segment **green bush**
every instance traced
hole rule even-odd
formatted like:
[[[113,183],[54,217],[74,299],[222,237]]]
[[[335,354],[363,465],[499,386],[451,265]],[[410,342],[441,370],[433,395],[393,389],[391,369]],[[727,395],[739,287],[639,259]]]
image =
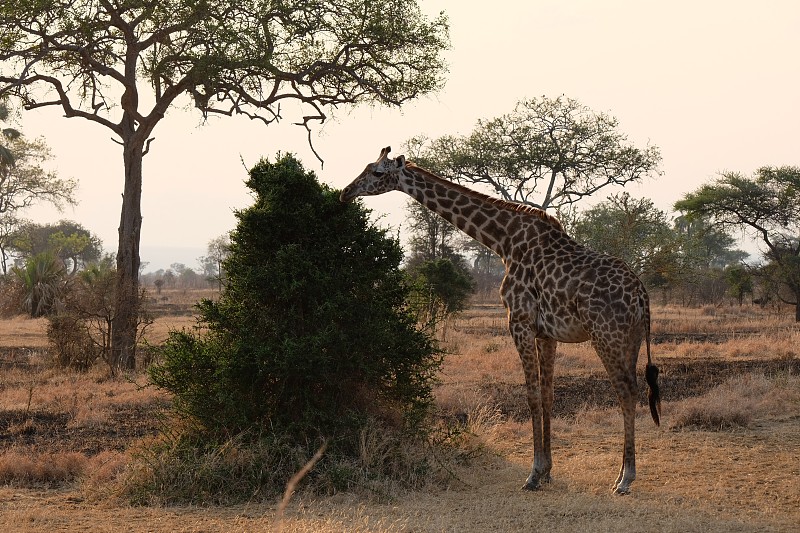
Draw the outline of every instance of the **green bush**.
[[[227,281],[218,301],[203,300],[199,305],[199,331],[172,332],[160,351],[160,362],[150,370],[152,382],[173,393],[176,410],[194,423],[208,441],[224,441],[236,435],[270,433],[300,444],[328,441],[330,450],[355,453],[360,429],[375,419],[391,426],[419,430],[432,399],[431,387],[442,358],[430,337],[418,330],[405,305],[408,291],[399,267],[403,255],[397,241],[369,222],[368,212],[358,204],[341,204],[337,193],[322,184],[289,154],[273,163],[261,160],[251,171],[247,184],[256,197],[254,205],[237,213],[238,226],[231,235],[230,254],[224,264]]]
[[[450,259],[438,259],[425,261],[415,267],[408,275],[412,288],[410,306],[419,323],[435,332],[438,324],[444,321],[450,316],[466,309],[471,295],[474,291],[475,285],[474,281],[468,272],[460,268]]]

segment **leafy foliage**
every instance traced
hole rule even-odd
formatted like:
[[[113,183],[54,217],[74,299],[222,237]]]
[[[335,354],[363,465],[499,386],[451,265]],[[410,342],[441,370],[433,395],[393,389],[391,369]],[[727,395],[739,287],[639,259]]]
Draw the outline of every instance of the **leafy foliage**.
[[[750,178],[737,173],[724,173],[714,183],[704,185],[695,191],[687,194],[674,207],[692,217],[705,217],[724,227],[737,227],[751,231],[765,245],[764,258],[775,267],[769,270],[784,289],[776,294],[785,302],[795,305],[796,320],[800,322],[800,167],[762,167]]]
[[[464,269],[460,268],[449,259],[438,259],[423,262],[408,272],[413,286],[410,302],[411,309],[415,313],[417,320],[431,330],[435,332],[437,326],[449,316],[466,308],[470,296],[474,290],[474,282],[471,276]]]
[[[749,269],[740,265],[732,265],[725,270],[726,278],[731,294],[736,298],[740,306],[743,304],[745,294],[753,294],[754,285],[753,280],[753,276]]]
[[[49,149],[42,139],[29,140],[18,134],[5,140],[0,146],[0,259],[4,275],[7,271],[6,264],[10,249],[16,248],[14,243],[17,239],[19,230],[25,223],[22,217],[24,210],[37,203],[46,202],[60,210],[65,206],[75,204],[74,194],[77,184],[74,180],[65,180],[58,178],[54,172],[46,169],[43,165],[51,156]],[[42,248],[24,255],[31,256],[46,250]]]
[[[73,275],[79,270],[101,261],[103,248],[101,239],[78,223],[70,220],[62,220],[54,224],[39,224],[31,222],[19,224],[12,236],[10,247],[23,258],[45,252],[54,253],[63,263],[65,268]]]
[[[609,196],[607,200],[587,210],[580,215],[574,224],[573,235],[579,242],[595,250],[621,258],[652,287],[663,284],[671,272],[677,268],[679,248],[679,244],[664,212],[656,208],[650,199],[634,199],[627,193]]]
[[[406,258],[406,271],[413,288],[410,301],[411,310],[417,318],[418,322],[433,332],[449,316],[465,308],[469,297],[475,291],[475,282],[471,274],[465,257],[458,251],[459,247],[463,248],[469,241],[479,245],[479,243],[460,233],[457,228],[437,214],[416,201],[410,200],[406,205],[409,239],[409,252]]]
[[[13,272],[24,287],[24,299],[21,306],[34,318],[43,316],[53,311],[64,290],[65,273],[61,262],[50,253],[44,252],[28,259],[22,267],[14,267]]]
[[[626,136],[619,132],[617,119],[603,113],[596,113],[573,99],[560,96],[554,99],[543,97],[519,101],[513,112],[492,119],[480,120],[471,134],[463,136],[451,135],[432,140],[422,137],[412,138],[406,143],[416,162],[444,176],[463,182],[486,185],[503,198],[542,208],[564,209],[606,186],[637,181],[656,171],[661,158],[657,147],[637,148],[628,142]]]
[[[0,172],[5,171],[15,165],[15,158],[13,153],[6,144],[17,139],[20,135],[19,131],[13,128],[8,127],[4,127],[1,132],[0,139]],[[8,104],[4,101],[0,101],[0,122],[5,122],[9,119],[10,111]]]
[[[307,442],[321,436],[342,447],[354,449],[357,430],[369,417],[413,427],[421,421],[431,400],[431,387],[441,359],[430,338],[416,329],[413,318],[404,310],[408,290],[399,267],[402,253],[398,243],[368,221],[368,213],[357,204],[341,204],[337,193],[324,186],[293,157],[286,154],[273,163],[264,160],[251,169],[248,184],[257,198],[252,206],[237,213],[238,227],[231,234],[230,254],[225,261],[226,284],[218,301],[204,301],[199,305],[200,323],[208,332],[203,335],[186,331],[172,333],[162,349],[162,362],[150,370],[153,383],[175,394],[175,406],[182,414],[198,423],[213,440],[255,429],[289,435],[292,442]]]

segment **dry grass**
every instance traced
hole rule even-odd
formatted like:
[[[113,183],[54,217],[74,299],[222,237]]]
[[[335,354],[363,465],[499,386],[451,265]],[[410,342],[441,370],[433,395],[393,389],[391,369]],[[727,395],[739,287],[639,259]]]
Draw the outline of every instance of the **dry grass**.
[[[729,380],[701,396],[676,402],[670,406],[672,412],[669,427],[675,429],[687,427],[717,430],[735,428],[748,428],[757,420],[768,418],[779,418],[796,411],[800,403],[800,377],[792,375],[785,375],[770,379],[763,375],[747,374]]]
[[[6,370],[0,377],[0,409],[11,411],[67,412],[70,416],[70,422],[77,425],[88,424],[101,418],[101,414],[123,406],[164,401],[166,396],[155,389],[141,387],[145,382],[142,376],[141,383],[131,380],[115,380],[107,378],[105,368],[97,367],[87,373],[81,373],[50,367],[40,360],[43,356],[34,357],[32,367],[18,367]]]
[[[519,386],[524,381],[516,351],[505,330],[503,310],[498,306],[475,307],[450,324],[441,386],[436,391],[438,404],[467,425],[463,462],[446,460],[451,482],[446,490],[438,483],[411,492],[388,486],[375,487],[385,496],[376,499],[348,493],[323,498],[300,492],[288,503],[280,524],[276,524],[277,499],[253,499],[250,504],[222,507],[130,507],[113,497],[114,481],[132,473],[128,454],[108,449],[99,453],[6,449],[0,456],[0,529],[10,531],[234,531],[337,532],[343,531],[398,532],[559,530],[588,532],[617,530],[715,533],[725,531],[796,531],[800,518],[800,377],[790,371],[748,371],[706,385],[702,393],[672,401],[667,389],[663,427],[655,428],[643,406],[637,416],[638,478],[629,497],[619,498],[609,493],[621,454],[621,418],[618,409],[587,404],[572,416],[553,421],[554,482],[535,494],[518,491],[529,470],[532,452],[530,421],[506,415],[487,391]],[[788,365],[800,357],[800,329],[790,318],[755,308],[655,308],[653,356],[663,369],[662,384],[678,385],[674,367],[689,372],[714,362],[713,373],[730,366],[777,362]],[[8,365],[0,375],[0,409],[12,412],[61,413],[72,430],[90,431],[107,426],[117,409],[163,401],[162,397],[131,382],[107,380],[100,370],[84,375],[57,372],[49,368],[39,352],[36,321],[22,319],[0,325],[0,344],[7,357],[33,362],[30,366]],[[576,379],[604,377],[604,371],[589,344],[559,346],[556,376]],[[362,463],[380,462],[387,449],[380,432],[364,433]],[[170,328],[193,327],[192,317],[176,315],[159,319],[150,334],[156,343]],[[37,420],[17,416],[3,431],[20,435],[40,430]]]
[[[755,306],[734,306],[690,308],[670,305],[653,307],[652,330],[654,334],[671,333],[717,333],[728,334],[738,332],[754,332],[785,327],[794,327],[793,312],[787,306],[778,312],[770,308],[765,309]]]
[[[0,347],[11,349],[14,353],[11,355],[21,356],[25,355],[28,350],[32,348],[43,348],[47,346],[46,329],[46,319],[33,319],[21,315],[19,316],[2,320],[2,327],[0,327]]]

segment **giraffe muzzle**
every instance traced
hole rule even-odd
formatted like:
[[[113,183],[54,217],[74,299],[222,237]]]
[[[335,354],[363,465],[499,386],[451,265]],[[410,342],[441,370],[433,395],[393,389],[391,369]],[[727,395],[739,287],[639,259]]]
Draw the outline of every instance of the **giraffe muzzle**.
[[[350,186],[346,186],[341,192],[339,198],[340,202],[347,203],[351,201],[355,197],[352,193],[353,188]]]

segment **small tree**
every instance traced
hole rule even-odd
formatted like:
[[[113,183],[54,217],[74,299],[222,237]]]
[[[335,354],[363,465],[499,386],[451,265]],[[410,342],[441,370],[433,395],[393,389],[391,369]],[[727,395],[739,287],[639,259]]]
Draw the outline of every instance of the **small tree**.
[[[19,223],[10,242],[10,247],[19,257],[24,258],[36,255],[43,252],[52,253],[62,261],[65,269],[74,275],[78,270],[101,260],[103,248],[101,239],[77,222],[66,220],[62,220],[54,224],[40,224],[32,222]]]
[[[111,374],[115,375],[118,370],[112,363],[111,350],[111,335],[113,319],[115,314],[115,273],[113,257],[107,256],[100,261],[89,266],[68,279],[56,312],[48,315],[47,335],[55,356],[56,363],[63,367],[67,367],[79,370],[87,370],[98,361],[106,363]],[[142,311],[139,315],[138,330],[143,336],[152,320],[145,305],[145,294],[143,290],[140,294],[140,304]]]
[[[16,231],[26,223],[22,216],[24,210],[37,203],[49,203],[60,210],[67,205],[75,205],[74,193],[77,186],[75,180],[65,180],[58,178],[54,172],[46,170],[42,165],[51,157],[49,149],[42,139],[29,140],[20,135],[8,139],[2,148],[9,154],[5,156],[0,155],[0,229],[0,253],[2,262],[3,274],[7,274],[6,265],[9,248],[15,248],[14,241],[17,237]],[[45,250],[40,249],[28,255],[35,255]]]
[[[212,440],[252,429],[287,436],[294,442],[305,443],[321,436],[341,450],[355,446],[356,431],[371,417],[419,422],[431,400],[431,387],[440,358],[430,338],[418,330],[404,306],[408,292],[399,267],[402,253],[398,243],[368,221],[368,213],[358,204],[340,204],[337,192],[324,187],[292,156],[282,156],[274,163],[263,161],[251,169],[247,184],[257,196],[253,206],[237,213],[238,226],[231,234],[230,254],[223,264],[228,278],[218,301],[204,300],[199,306],[199,321],[209,332],[203,336],[187,331],[172,333],[162,349],[163,362],[150,370],[153,383],[174,393],[177,411],[199,423]]]
[[[202,270],[202,274],[209,283],[215,283],[221,291],[223,285],[225,274],[222,266],[229,253],[230,247],[230,241],[228,233],[208,241],[207,250],[207,255],[197,258]]]
[[[463,236],[457,228],[416,201],[409,201],[406,205],[409,240],[409,252],[406,258],[406,269],[413,288],[411,304],[419,323],[424,324],[433,332],[450,315],[463,309],[470,294],[474,291],[475,285],[465,257],[456,250],[470,242],[477,242]]]
[[[741,265],[732,265],[725,269],[726,280],[728,285],[729,291],[737,300],[739,306],[743,306],[744,296],[748,294],[752,295],[754,289],[753,276],[749,268]]]
[[[471,276],[448,259],[438,259],[430,261],[426,261],[409,270],[409,275],[413,288],[410,300],[410,306],[420,324],[435,333],[439,324],[445,324],[448,317],[465,309],[468,303],[469,297],[474,291],[475,284]],[[442,337],[446,336],[446,328],[442,328]]]

